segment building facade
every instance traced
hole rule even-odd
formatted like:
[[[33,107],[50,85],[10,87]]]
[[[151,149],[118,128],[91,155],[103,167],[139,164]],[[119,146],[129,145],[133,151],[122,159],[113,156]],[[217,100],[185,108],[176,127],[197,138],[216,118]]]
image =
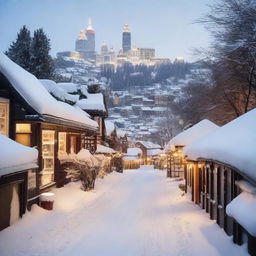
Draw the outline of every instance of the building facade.
[[[95,31],[93,30],[91,18],[89,18],[88,23],[87,29],[85,31],[81,30],[75,44],[75,48],[76,52],[78,52],[80,56],[80,58],[85,59],[90,59],[95,60],[96,56],[95,47]]]
[[[131,49],[131,34],[128,24],[125,24],[123,29],[122,38],[122,47],[123,53],[128,53]]]

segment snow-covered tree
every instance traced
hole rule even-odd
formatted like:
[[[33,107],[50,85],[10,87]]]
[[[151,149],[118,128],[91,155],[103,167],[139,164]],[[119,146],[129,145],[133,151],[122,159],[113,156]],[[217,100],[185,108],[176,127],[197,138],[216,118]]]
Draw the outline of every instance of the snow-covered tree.
[[[50,46],[50,41],[45,33],[42,28],[40,28],[34,32],[34,35],[31,44],[31,62],[30,60],[31,68],[31,73],[32,73],[39,79],[49,79],[53,77],[53,73],[54,69],[53,61],[50,55],[49,56]]]
[[[234,113],[238,116],[248,111],[256,105],[255,95],[256,85],[256,35],[255,31],[256,25],[256,4],[255,0],[218,0],[211,6],[211,10],[202,21],[210,31],[212,34],[214,39],[211,46],[211,51],[207,51],[208,62],[212,65],[217,87],[223,92],[223,96],[233,109]]]
[[[30,71],[30,51],[31,39],[30,32],[27,28],[26,26],[23,26],[17,35],[17,37],[16,41],[12,42],[7,52],[6,51],[7,56],[11,59],[16,63],[28,71]]]

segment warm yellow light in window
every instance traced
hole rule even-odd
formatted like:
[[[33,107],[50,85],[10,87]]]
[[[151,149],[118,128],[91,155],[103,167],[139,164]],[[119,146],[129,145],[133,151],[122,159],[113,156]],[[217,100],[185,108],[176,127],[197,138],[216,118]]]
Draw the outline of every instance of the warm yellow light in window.
[[[22,124],[20,123],[18,124],[16,124],[16,133],[30,133],[31,131],[31,124],[23,123]]]

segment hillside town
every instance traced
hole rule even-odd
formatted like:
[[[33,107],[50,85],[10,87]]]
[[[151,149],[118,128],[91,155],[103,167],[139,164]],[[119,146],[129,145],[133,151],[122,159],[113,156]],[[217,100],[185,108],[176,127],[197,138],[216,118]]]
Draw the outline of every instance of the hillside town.
[[[44,27],[31,30],[31,26],[23,25],[7,49],[0,49],[0,256],[66,256],[70,255],[111,256],[193,256],[202,255],[219,256],[232,255],[237,256],[256,255],[256,225],[254,213],[256,209],[256,72],[255,68],[256,58],[254,29],[256,25],[256,6],[253,0],[220,0],[211,5],[201,22],[211,34],[212,38],[208,49],[193,50],[197,60],[188,60],[184,57],[158,57],[159,48],[150,47],[133,46],[140,35],[134,31],[129,23],[120,24],[118,36],[121,48],[109,46],[107,38],[101,43],[96,39],[107,35],[95,28],[99,21],[88,16],[86,26],[77,31],[77,38],[69,38],[74,48],[63,50],[60,44],[55,57],[51,52],[51,44],[55,36],[48,37]],[[12,15],[14,3],[2,4]],[[40,12],[35,2],[33,12]],[[120,18],[114,17],[114,24]],[[117,7],[110,1],[110,6]]]

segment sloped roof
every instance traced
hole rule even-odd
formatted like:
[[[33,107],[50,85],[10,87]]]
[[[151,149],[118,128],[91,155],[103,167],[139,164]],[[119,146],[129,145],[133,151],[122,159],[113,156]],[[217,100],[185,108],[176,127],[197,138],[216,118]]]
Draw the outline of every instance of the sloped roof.
[[[212,122],[206,119],[205,119],[194,125],[188,129],[180,133],[176,136],[170,140],[165,149],[165,150],[169,150],[174,148],[174,146],[187,146],[189,145],[198,139],[219,128],[219,126],[218,126]]]
[[[0,51],[0,71],[9,81],[14,88],[21,96],[38,114],[51,116],[59,118],[70,121],[74,121],[82,124],[94,129],[98,127],[97,123],[89,118],[80,108],[72,106],[63,102],[56,100],[46,89],[37,78],[12,61],[4,54]]]
[[[37,164],[38,152],[39,151],[34,148],[27,147],[16,142],[1,134],[0,135],[0,176],[17,172],[29,169],[36,168],[37,168]]]
[[[217,129],[213,132],[208,135],[197,140],[192,144],[185,149],[185,154],[187,154],[189,159],[194,160],[199,158],[203,158],[215,160],[228,164],[235,167],[240,170],[241,173],[248,177],[252,179],[256,182],[256,132],[256,109],[255,109],[241,116],[221,127]]]
[[[161,147],[161,146],[152,142],[148,141],[140,141],[136,142],[142,144],[145,148],[150,149],[160,149]]]

